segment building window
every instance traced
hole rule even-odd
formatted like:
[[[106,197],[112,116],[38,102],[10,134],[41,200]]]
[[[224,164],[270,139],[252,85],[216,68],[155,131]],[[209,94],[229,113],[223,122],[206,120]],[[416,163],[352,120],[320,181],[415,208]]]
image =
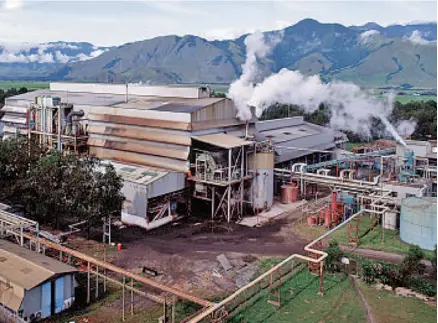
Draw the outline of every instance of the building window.
[[[393,197],[397,197],[398,195],[398,193],[396,192],[392,192],[391,195]]]
[[[413,197],[415,197],[417,195],[413,194],[406,193],[406,198]]]

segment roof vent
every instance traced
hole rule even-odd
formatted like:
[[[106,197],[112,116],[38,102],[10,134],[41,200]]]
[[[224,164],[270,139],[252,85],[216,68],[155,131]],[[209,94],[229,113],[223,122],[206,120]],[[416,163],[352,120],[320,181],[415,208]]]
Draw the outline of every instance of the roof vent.
[[[28,274],[32,272],[32,269],[26,267],[20,270],[20,271],[25,274]]]

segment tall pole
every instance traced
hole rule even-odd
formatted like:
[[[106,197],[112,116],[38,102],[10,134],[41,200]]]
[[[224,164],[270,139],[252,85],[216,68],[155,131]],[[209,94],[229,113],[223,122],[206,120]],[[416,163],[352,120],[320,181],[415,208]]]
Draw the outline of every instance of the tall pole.
[[[57,140],[57,147],[58,151],[62,152],[61,132],[61,112],[62,110],[60,105],[58,108],[58,119]]]
[[[125,321],[125,276],[123,276],[122,293],[122,321]]]
[[[231,189],[232,187],[230,181],[231,183],[232,177],[232,149],[229,149],[228,152],[228,178],[229,186],[227,198],[227,222],[230,223],[231,217]]]
[[[90,302],[90,262],[88,262],[87,269],[87,304],[91,303]]]
[[[244,159],[245,153],[244,146],[242,146],[241,157],[241,173],[240,177],[241,179],[240,198],[240,216],[244,217],[243,216],[243,211],[244,193]]]

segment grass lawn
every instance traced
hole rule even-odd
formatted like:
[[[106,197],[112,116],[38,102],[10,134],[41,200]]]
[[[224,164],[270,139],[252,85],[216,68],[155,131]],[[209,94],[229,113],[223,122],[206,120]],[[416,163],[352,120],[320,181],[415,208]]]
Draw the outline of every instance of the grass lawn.
[[[49,83],[45,82],[22,81],[8,81],[0,80],[0,89],[2,89],[6,90],[12,88],[17,88],[25,87],[28,89],[33,89],[31,90],[38,89],[44,89],[49,87]]]
[[[47,319],[45,323],[64,323],[71,322],[82,323],[88,321],[88,323],[117,323],[122,322],[122,293],[120,288],[113,288],[109,291],[105,297],[96,302],[91,303],[88,307],[78,310],[65,312]],[[158,322],[158,318],[163,315],[163,305],[154,303],[138,296],[134,297],[134,315],[130,315],[130,292],[126,290],[125,297],[125,323],[154,323]],[[178,323],[188,316],[193,314],[199,309],[195,304],[184,302],[176,303],[175,310],[175,319]]]
[[[357,282],[357,286],[362,292],[369,306],[371,307],[372,313],[377,323],[417,323],[415,322],[428,323],[437,322],[437,312],[436,307],[428,305],[423,301],[417,299],[398,297],[393,292],[382,290],[378,290],[361,282]]]
[[[395,100],[403,104],[410,103],[408,102],[415,101],[427,101],[432,100],[437,101],[437,97],[435,96],[423,95],[425,96],[406,95],[399,95],[397,96],[396,96]]]
[[[358,248],[362,248],[392,252],[402,254],[407,254],[409,249],[409,245],[400,240],[398,231],[384,229],[385,244],[381,244],[382,234],[382,229],[380,225],[374,227],[373,231],[369,231],[371,221],[368,215],[360,216],[359,231],[359,236],[360,236]],[[292,230],[301,237],[307,240],[313,240],[327,231],[326,227],[318,226],[309,226],[305,223],[301,224],[297,223]],[[348,246],[348,224],[346,226],[333,233],[330,237],[327,238],[325,242],[334,239],[341,245]],[[426,256],[431,256],[433,252],[429,251],[424,251]]]
[[[280,308],[268,303],[266,296],[261,298],[253,305],[233,318],[230,322],[239,323],[243,322],[260,323],[281,323],[298,322],[302,323],[319,322],[329,323],[350,322],[366,322],[366,314],[361,305],[359,297],[346,276],[325,276],[324,283],[324,296],[318,295],[319,285],[319,278],[310,274],[305,270],[283,284],[281,291],[281,306]]]

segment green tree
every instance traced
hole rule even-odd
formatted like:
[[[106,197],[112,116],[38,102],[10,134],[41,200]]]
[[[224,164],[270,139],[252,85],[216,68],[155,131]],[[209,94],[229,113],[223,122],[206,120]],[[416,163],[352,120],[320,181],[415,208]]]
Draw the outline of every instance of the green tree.
[[[8,203],[20,203],[20,193],[22,189],[23,182],[35,166],[42,155],[42,151],[36,143],[31,142],[25,137],[20,136],[15,138],[9,138],[5,140],[0,140],[0,199]]]
[[[341,258],[343,255],[343,253],[339,246],[338,242],[335,240],[331,240],[326,250],[325,250],[328,255],[325,260],[325,265],[328,271],[334,272],[340,270],[340,262]]]
[[[408,254],[400,265],[399,270],[399,274],[400,280],[403,285],[407,285],[409,280],[412,275],[424,272],[425,266],[420,262],[424,257],[424,252],[419,246],[415,245],[410,245]]]

